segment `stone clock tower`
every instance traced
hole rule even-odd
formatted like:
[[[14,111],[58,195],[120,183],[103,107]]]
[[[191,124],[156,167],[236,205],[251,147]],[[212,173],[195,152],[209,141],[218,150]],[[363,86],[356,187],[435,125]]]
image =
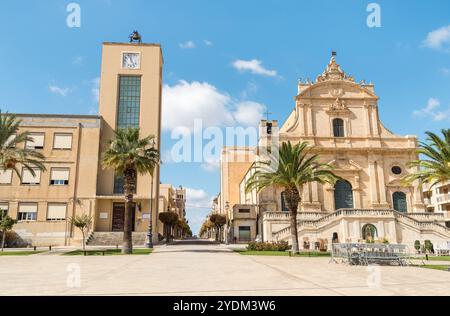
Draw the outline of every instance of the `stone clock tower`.
[[[140,128],[141,137],[154,135],[156,141],[155,146],[160,151],[161,127],[161,112],[162,72],[163,60],[161,46],[157,44],[137,43],[117,43],[103,42],[99,102],[99,113],[103,118],[101,145],[101,152],[105,151],[108,141],[114,137],[114,131],[121,128],[136,127]],[[123,231],[123,212],[122,179],[112,171],[99,168],[99,172],[97,189],[98,201],[96,224],[95,231]],[[153,215],[153,239],[157,242],[157,218],[160,172],[159,165],[155,170],[153,179],[150,175],[138,176],[136,193],[135,197],[136,203],[134,226],[134,231],[143,233],[147,230],[150,211]]]

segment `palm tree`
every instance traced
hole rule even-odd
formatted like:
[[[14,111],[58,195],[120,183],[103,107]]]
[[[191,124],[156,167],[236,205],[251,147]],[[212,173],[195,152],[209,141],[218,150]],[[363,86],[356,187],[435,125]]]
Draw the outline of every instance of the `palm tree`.
[[[295,254],[299,253],[297,222],[297,216],[298,206],[301,201],[302,190],[303,186],[311,182],[328,183],[334,184],[339,178],[330,170],[334,168],[328,164],[318,162],[319,158],[319,154],[311,154],[311,148],[306,141],[293,146],[290,142],[282,143],[277,162],[275,157],[271,155],[271,162],[259,162],[255,164],[255,172],[249,179],[246,185],[246,192],[254,190],[259,192],[268,187],[280,187],[284,189],[284,201],[290,213],[290,221],[292,244],[292,250]]]
[[[110,147],[104,154],[102,161],[103,168],[113,169],[117,175],[125,177],[123,186],[125,198],[125,209],[124,232],[122,254],[132,254],[132,214],[131,210],[133,203],[133,198],[136,186],[137,174],[149,174],[153,176],[153,172],[156,166],[159,162],[159,155],[158,150],[153,147],[154,135],[139,139],[139,128],[131,128],[127,129],[120,129],[115,132],[115,138],[109,142]]]
[[[46,169],[43,162],[45,158],[42,154],[33,149],[23,148],[19,148],[18,145],[33,140],[30,136],[29,132],[19,132],[19,128],[21,121],[17,119],[14,114],[2,114],[0,110],[0,170],[13,170],[21,178],[21,172],[19,168],[21,166],[29,170],[32,175],[35,176],[35,168],[45,172]]]
[[[442,133],[444,137],[442,138],[431,132],[427,132],[429,143],[421,142],[419,144],[418,154],[425,156],[425,159],[420,159],[410,162],[408,166],[416,170],[402,179],[403,184],[408,185],[412,184],[414,181],[419,180],[432,186],[430,188],[440,183],[443,183],[450,180],[450,129],[443,129]]]

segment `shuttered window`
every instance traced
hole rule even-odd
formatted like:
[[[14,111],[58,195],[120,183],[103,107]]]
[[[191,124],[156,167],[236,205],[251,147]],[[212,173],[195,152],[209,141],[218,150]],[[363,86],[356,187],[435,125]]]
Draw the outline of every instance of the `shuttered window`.
[[[67,168],[52,168],[51,171],[51,175],[50,184],[53,185],[57,185],[61,186],[70,184],[69,183],[69,176],[70,170]]]
[[[0,216],[3,216],[8,214],[9,207],[8,203],[0,203]]]
[[[38,208],[37,203],[21,203],[19,205],[18,220],[21,221],[36,221],[37,219],[37,212]]]
[[[12,176],[12,170],[4,170],[0,169],[0,185],[5,184],[11,184]]]
[[[54,134],[54,141],[53,148],[56,149],[61,149],[70,150],[72,147],[72,134]]]
[[[44,147],[44,139],[45,137],[43,133],[31,133],[30,136],[31,140],[26,142],[26,148],[31,149],[43,149]]]
[[[48,205],[47,220],[51,221],[64,220],[66,219],[67,205],[68,204],[63,204],[49,203]]]
[[[24,168],[22,171],[22,184],[29,185],[31,184],[32,185],[40,184],[41,171],[37,169],[33,169],[35,174],[35,176],[33,176],[31,172],[27,169]]]

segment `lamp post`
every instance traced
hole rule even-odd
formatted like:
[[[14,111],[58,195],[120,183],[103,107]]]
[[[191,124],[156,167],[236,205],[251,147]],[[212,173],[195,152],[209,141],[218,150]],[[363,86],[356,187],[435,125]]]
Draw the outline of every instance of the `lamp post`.
[[[153,236],[152,229],[153,225],[152,221],[153,195],[153,185],[154,179],[152,174],[151,185],[151,190],[150,203],[149,222],[147,236],[146,248],[152,249],[154,247],[152,242]]]
[[[145,246],[150,249],[154,248],[153,241],[152,242],[153,236],[153,231],[152,233],[153,224],[152,220],[153,210],[153,194],[154,176],[152,172],[151,181],[150,201],[149,221],[147,236],[147,240]],[[155,146],[155,141],[156,140],[152,139],[152,147],[154,150]]]

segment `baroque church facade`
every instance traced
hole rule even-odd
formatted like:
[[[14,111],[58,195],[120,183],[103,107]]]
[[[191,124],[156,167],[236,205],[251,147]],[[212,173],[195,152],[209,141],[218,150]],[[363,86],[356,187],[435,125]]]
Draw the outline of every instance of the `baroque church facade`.
[[[331,242],[359,242],[370,239],[413,245],[415,240],[430,240],[438,242],[450,239],[449,229],[445,225],[446,214],[427,212],[419,183],[404,188],[399,180],[411,171],[407,163],[417,158],[416,152],[418,143],[416,136],[398,136],[386,128],[379,119],[378,106],[379,97],[375,93],[374,85],[356,81],[342,70],[334,54],[324,72],[314,81],[299,82],[294,109],[284,124],[279,127],[277,121],[262,121],[260,125],[260,140],[258,148],[244,148],[228,147],[223,149],[221,165],[221,191],[219,204],[223,205],[229,219],[228,239],[240,242],[257,239],[268,241],[290,240],[289,215],[283,201],[281,188],[266,189],[259,193],[245,191],[245,184],[254,171],[254,162],[261,158],[258,153],[262,146],[269,146],[276,139],[280,142],[308,142],[321,157],[321,161],[335,166],[334,172],[343,179],[334,185],[309,184],[303,188],[302,201],[299,206],[298,223],[299,241],[305,248],[318,246],[329,249]],[[243,155],[244,159],[235,159]]]

